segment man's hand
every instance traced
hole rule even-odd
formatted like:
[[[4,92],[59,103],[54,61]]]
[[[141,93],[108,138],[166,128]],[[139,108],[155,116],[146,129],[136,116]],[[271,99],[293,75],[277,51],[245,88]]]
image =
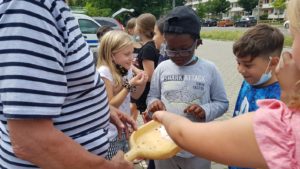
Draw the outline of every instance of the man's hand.
[[[111,161],[114,165],[114,169],[121,169],[119,168],[126,169],[133,169],[133,164],[124,159],[124,153],[121,151],[119,151],[112,159]]]
[[[110,114],[111,122],[117,127],[119,135],[120,138],[122,131],[124,131],[126,132],[126,136],[128,139],[130,132],[131,134],[132,130],[137,130],[137,123],[129,116],[122,112],[116,108],[112,106],[110,106]]]
[[[157,111],[164,110],[166,110],[164,103],[160,100],[157,100],[153,102],[148,106],[148,112],[152,112],[153,113]]]
[[[192,104],[188,106],[184,111],[184,113],[191,114],[197,118],[198,120],[203,121],[204,121],[206,116],[205,117],[205,112],[203,108],[200,106],[196,104]]]

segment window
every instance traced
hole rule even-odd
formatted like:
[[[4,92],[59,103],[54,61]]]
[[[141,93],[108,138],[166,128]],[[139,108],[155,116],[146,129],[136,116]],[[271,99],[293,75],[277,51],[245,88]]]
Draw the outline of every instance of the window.
[[[83,34],[96,34],[97,31],[99,27],[96,23],[90,20],[84,19],[80,19],[78,20],[80,29]]]
[[[101,25],[103,25],[111,27],[116,27],[117,25],[116,24],[109,21],[97,19],[95,20]]]

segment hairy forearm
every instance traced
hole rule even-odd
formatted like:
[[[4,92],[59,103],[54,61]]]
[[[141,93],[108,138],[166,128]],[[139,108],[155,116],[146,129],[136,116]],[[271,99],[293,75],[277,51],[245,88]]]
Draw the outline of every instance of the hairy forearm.
[[[10,120],[8,124],[10,129],[10,133],[13,146],[13,150],[18,157],[30,162],[44,169],[67,169],[65,168],[80,169],[84,168],[87,169],[105,169],[112,168],[112,164],[108,161],[101,157],[92,154],[87,151],[82,147],[64,134],[53,127],[50,120]]]

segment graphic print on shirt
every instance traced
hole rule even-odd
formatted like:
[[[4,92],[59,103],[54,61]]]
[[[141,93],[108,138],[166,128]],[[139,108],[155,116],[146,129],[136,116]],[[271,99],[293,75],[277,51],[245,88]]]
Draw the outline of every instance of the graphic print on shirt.
[[[163,84],[164,91],[162,94],[162,99],[165,104],[167,111],[170,111],[180,115],[184,115],[184,112],[183,112],[185,108],[192,104],[196,104],[201,105],[202,97],[204,96],[205,88],[205,80],[203,76],[199,75],[167,75],[163,77],[163,81],[162,86]]]
[[[242,114],[250,112],[249,111],[249,106],[250,108],[249,102],[247,98],[248,97],[244,97],[244,98],[240,107],[240,110],[239,111],[235,111],[235,113],[237,116]]]

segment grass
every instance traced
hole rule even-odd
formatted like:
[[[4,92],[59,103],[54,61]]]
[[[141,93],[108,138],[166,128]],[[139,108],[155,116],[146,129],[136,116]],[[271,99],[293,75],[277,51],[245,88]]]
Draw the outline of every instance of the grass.
[[[218,40],[229,41],[235,41],[239,39],[244,33],[244,31],[238,30],[240,31],[233,30],[235,31],[223,30],[212,30],[210,31],[201,31],[201,38],[206,39]],[[291,36],[290,35],[286,35],[285,37],[284,46],[286,47],[290,47],[292,45],[292,41],[293,41]]]

